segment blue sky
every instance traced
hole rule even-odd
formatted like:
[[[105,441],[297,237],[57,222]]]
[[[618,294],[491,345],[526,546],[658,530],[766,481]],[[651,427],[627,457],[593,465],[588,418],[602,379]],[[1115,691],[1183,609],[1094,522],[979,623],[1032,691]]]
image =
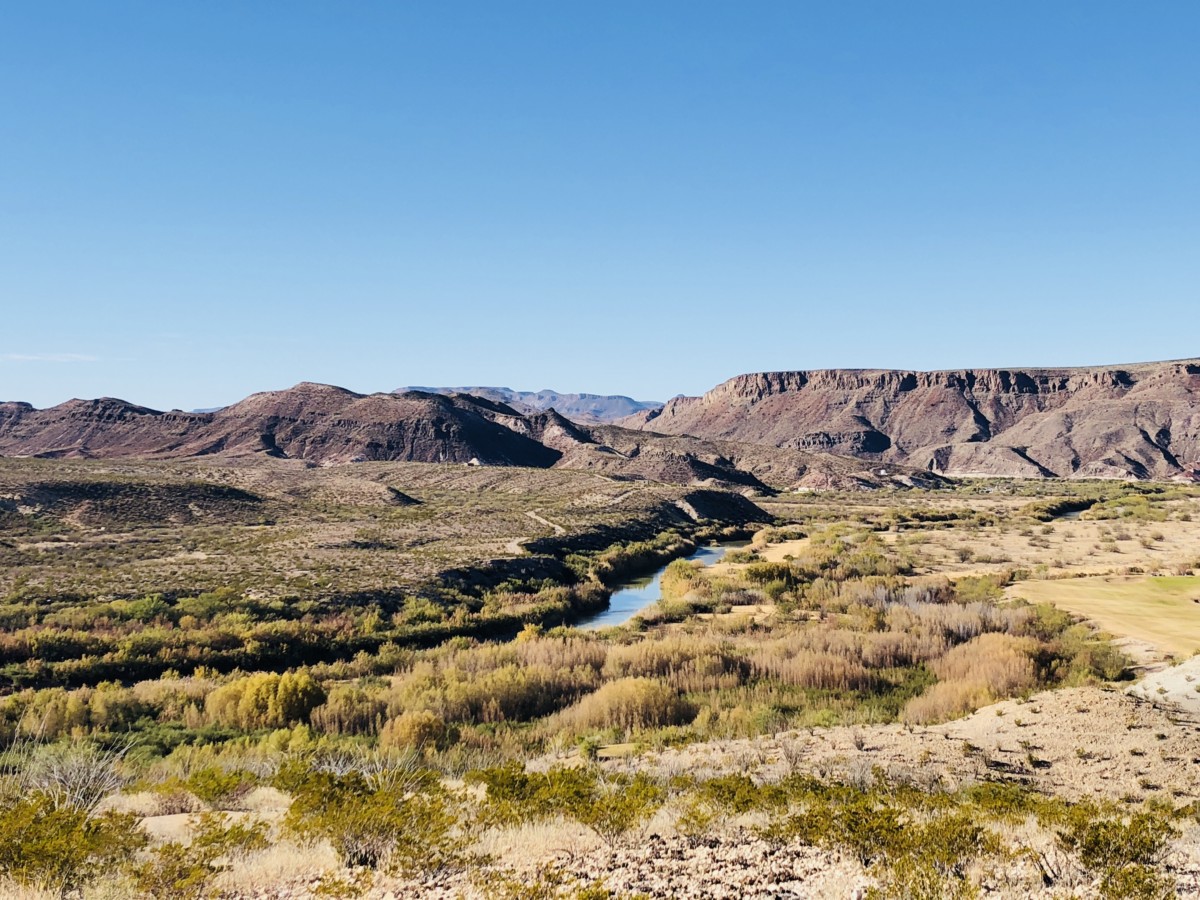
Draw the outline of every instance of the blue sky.
[[[1200,5],[1193,2],[717,2],[129,3],[0,2],[0,397],[50,405],[72,397],[117,396],[160,408],[220,405],[257,391],[315,379],[369,392],[409,384],[497,384],[658,397],[699,392],[738,372],[839,366],[924,368],[1091,364],[1200,355]]]

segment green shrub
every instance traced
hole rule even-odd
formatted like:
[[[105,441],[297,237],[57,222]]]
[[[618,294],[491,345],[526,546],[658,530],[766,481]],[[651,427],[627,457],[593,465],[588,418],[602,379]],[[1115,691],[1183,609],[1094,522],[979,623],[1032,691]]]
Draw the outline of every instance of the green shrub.
[[[1176,829],[1164,815],[1146,812],[1135,814],[1125,821],[1118,818],[1098,818],[1094,809],[1086,804],[1071,809],[1065,829],[1059,831],[1058,842],[1063,849],[1075,852],[1084,866],[1096,872],[1110,872],[1128,866],[1150,866],[1160,861],[1169,839],[1176,834]]]
[[[184,783],[184,787],[197,798],[213,807],[228,808],[237,803],[254,786],[254,779],[245,771],[226,771],[216,766],[209,766],[192,771]]]
[[[869,791],[838,784],[828,785],[802,778],[790,780],[790,794],[804,802],[805,809],[769,827],[764,835],[775,840],[797,840],[807,844],[837,848],[850,853],[879,877],[879,884],[869,895],[880,900],[911,898],[963,898],[975,895],[975,889],[967,880],[967,866],[976,859],[1002,853],[1001,841],[980,823],[978,815],[953,807],[964,799],[922,792],[913,788],[881,783]]]
[[[990,781],[972,785],[963,791],[961,796],[964,801],[977,809],[989,818],[1012,822],[1021,822],[1044,807],[1045,801],[1021,785],[1003,781]]]
[[[1106,872],[1100,884],[1100,895],[1103,900],[1172,900],[1177,896],[1174,880],[1169,876],[1161,874],[1146,865],[1134,864]]]
[[[972,900],[980,895],[978,887],[963,879],[948,877],[935,866],[916,856],[907,855],[888,865],[878,876],[878,884],[868,889],[866,896],[867,900],[938,900]]]
[[[758,785],[748,776],[737,774],[716,777],[701,783],[697,790],[698,796],[711,805],[730,815],[740,815],[757,810],[772,810],[784,807],[787,803],[787,794],[782,788],[772,785]]]
[[[948,814],[935,816],[911,830],[906,854],[916,863],[934,869],[943,879],[960,880],[965,878],[967,864],[980,857],[998,854],[1002,848],[998,838],[979,823],[970,813],[955,812]]]
[[[542,773],[525,773],[518,762],[469,773],[467,782],[484,785],[488,793],[479,814],[483,824],[514,825],[561,815],[576,821],[593,831],[607,843],[613,845],[634,828],[645,823],[663,805],[666,795],[662,787],[642,773],[633,776],[604,774],[595,769],[559,768]]]
[[[92,815],[77,806],[58,805],[46,794],[37,793],[0,808],[0,874],[6,875],[19,885],[54,892],[62,896],[81,888],[101,873],[126,862],[147,842],[133,815],[110,813]]]
[[[611,776],[597,781],[591,796],[568,807],[567,814],[593,831],[612,847],[629,832],[648,821],[664,802],[665,794],[662,788],[643,773],[638,773],[631,778],[627,776]]]
[[[211,721],[221,725],[234,726],[247,730],[288,727],[308,720],[310,713],[326,701],[326,693],[307,671],[278,674],[260,672],[225,684],[209,694],[205,701],[206,713]]]
[[[377,868],[408,875],[447,869],[463,863],[466,841],[462,832],[460,803],[441,786],[435,774],[426,770],[398,772],[381,771],[368,775],[360,771],[336,772],[313,769],[301,762],[287,765],[277,779],[278,787],[293,794],[293,803],[285,820],[285,828],[301,839],[330,841],[343,866]]]
[[[134,882],[139,890],[155,900],[199,900],[206,895],[214,878],[226,868],[229,858],[267,847],[267,826],[263,823],[233,823],[224,815],[208,813],[200,817],[190,843],[169,842],[155,848],[149,859],[132,868]]]
[[[1000,578],[994,575],[966,576],[956,580],[954,587],[957,598],[961,603],[994,602],[1002,598],[1003,592]]]
[[[705,832],[716,822],[753,811],[760,810],[778,811],[787,807],[788,793],[777,785],[758,785],[748,776],[737,774],[716,777],[692,786],[691,793],[684,803],[683,810],[675,827],[683,833],[695,836]]]
[[[595,776],[588,769],[557,768],[541,773],[526,773],[521,763],[513,761],[500,766],[469,772],[466,776],[467,783],[481,785],[487,792],[479,811],[481,824],[499,826],[521,825],[562,813],[566,807],[590,794]]]
[[[814,799],[801,811],[768,829],[764,835],[777,841],[793,840],[813,846],[837,847],[852,853],[865,867],[883,856],[898,856],[904,849],[906,822],[899,809],[860,794],[847,799],[832,800],[828,798]]]
[[[427,710],[412,710],[404,713],[387,721],[380,732],[379,741],[381,747],[422,750],[445,749],[452,735],[445,722],[439,715]]]

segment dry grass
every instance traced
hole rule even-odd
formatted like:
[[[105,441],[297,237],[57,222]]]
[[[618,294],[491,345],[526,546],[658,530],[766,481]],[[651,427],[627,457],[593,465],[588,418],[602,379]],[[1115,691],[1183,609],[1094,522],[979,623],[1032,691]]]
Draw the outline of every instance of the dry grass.
[[[811,542],[808,538],[801,538],[762,545],[755,544],[754,548],[759,559],[768,562],[782,562],[791,557],[801,556],[809,547]],[[714,577],[728,576],[738,571],[741,565],[721,560],[707,567]]]
[[[919,543],[921,558],[928,571],[955,576],[989,574],[1011,569],[1023,569],[1038,578],[1060,578],[1125,572],[1133,568],[1170,574],[1195,567],[1200,561],[1200,542],[1195,524],[1180,517],[1193,514],[1200,519],[1200,504],[1195,499],[1165,504],[1174,517],[1162,522],[1074,519],[1061,519],[1044,525],[1016,519],[1017,504],[1001,504],[995,511],[1001,523],[972,530],[922,528],[887,534],[888,541]]]
[[[1186,656],[1200,651],[1200,583],[1200,577],[1103,576],[1064,580],[1020,582],[1009,589],[1011,595],[1035,602],[1049,602],[1093,621],[1106,631],[1148,641],[1167,651]]]
[[[282,885],[310,883],[325,874],[340,871],[338,859],[331,846],[325,842],[300,846],[289,841],[279,841],[262,851],[234,859],[229,870],[218,876],[214,887],[222,892],[270,896],[270,891]]]
[[[514,826],[487,828],[479,835],[475,850],[491,857],[500,865],[520,868],[533,867],[558,854],[576,855],[598,850],[601,845],[600,838],[593,832],[574,822],[562,818],[546,821],[538,821]]]
[[[1033,688],[1038,681],[1032,656],[1038,649],[1036,641],[1000,633],[987,633],[953,649],[931,663],[931,668],[940,681],[921,695],[909,701],[903,712],[904,722],[919,724],[949,720],[965,714],[998,698],[1014,695]]]
[[[764,561],[773,562],[781,562],[790,556],[801,556],[810,544],[809,538],[800,538],[766,545],[759,551],[759,555]]]
[[[877,521],[925,507],[947,515],[976,515],[976,522],[905,522],[880,535],[886,542],[911,554],[919,572],[957,579],[1020,570],[1024,578],[1010,589],[1007,596],[1054,604],[1091,620],[1108,632],[1150,642],[1166,653],[1189,655],[1200,650],[1200,602],[1200,579],[1181,576],[1200,571],[1200,501],[1191,490],[1174,490],[1148,504],[1136,497],[1124,508],[1120,501],[1049,522],[1034,521],[1026,514],[1034,495],[1050,500],[1099,492],[1116,496],[1126,489],[1122,485],[1014,484],[991,482],[978,484],[974,494],[894,496],[782,497],[766,505],[769,510],[801,521]],[[764,547],[759,554],[768,559],[788,553],[802,556],[804,540]]]

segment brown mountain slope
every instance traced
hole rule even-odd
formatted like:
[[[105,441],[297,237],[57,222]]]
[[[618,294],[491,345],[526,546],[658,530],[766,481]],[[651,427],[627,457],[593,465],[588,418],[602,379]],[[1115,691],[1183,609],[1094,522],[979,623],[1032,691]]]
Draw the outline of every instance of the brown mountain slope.
[[[922,484],[920,473],[897,471],[881,476],[860,461],[807,450],[791,450],[664,435],[616,427],[579,425],[551,410],[527,416],[500,402],[471,396],[420,393],[364,395],[333,386],[303,383],[289,389],[255,394],[234,405],[209,413],[160,412],[117,400],[72,401],[44,411],[19,403],[0,404],[0,456],[95,458],[277,457],[326,464],[378,461],[443,462],[591,470],[604,476],[682,484],[711,484],[751,491],[811,487],[869,488],[887,484]]]
[[[72,400],[49,409],[39,410],[25,403],[0,403],[0,455],[74,458],[171,455],[190,442],[207,427],[211,416],[176,411],[164,413],[112,398],[92,400]]]
[[[470,387],[409,387],[396,389],[395,394],[413,391],[451,395],[464,394],[485,398],[507,405],[524,414],[534,414],[554,410],[573,421],[589,424],[607,424],[630,415],[660,407],[662,402],[637,400],[621,395],[600,395],[585,393],[562,393],[548,389],[533,392],[515,390],[505,387],[474,386]]]
[[[41,411],[24,404],[0,404],[0,455],[84,458],[174,458],[215,454],[238,456],[259,454],[327,463],[375,460],[438,462],[467,462],[475,458],[484,463],[548,467],[558,460],[560,453],[491,420],[480,405],[440,396],[410,393],[363,395],[332,386],[302,383],[290,389],[256,394],[214,413],[163,413],[117,400],[73,401]]]
[[[732,441],[710,441],[686,435],[665,435],[614,426],[593,426],[586,429],[594,443],[573,448],[556,444],[564,453],[560,466],[684,484],[707,480],[756,489],[794,490],[803,488],[820,489],[872,489],[884,486],[911,487],[940,487],[940,480],[906,467],[895,467],[884,474],[859,459],[822,452],[782,448]]]
[[[874,461],[905,464],[943,474],[962,475],[1171,478],[1200,461],[1200,360],[1087,369],[985,370],[914,372],[879,370],[828,370],[750,374],[731,379],[701,397],[681,397],[668,402],[662,411],[628,418],[622,424],[663,433],[845,454]]]
[[[481,463],[549,467],[560,455],[532,439],[494,422],[479,405],[433,394],[416,393],[363,395],[333,386],[302,383],[288,390],[259,393],[213,414],[204,452],[246,453],[261,452],[325,463],[380,461],[467,462],[477,458]]]

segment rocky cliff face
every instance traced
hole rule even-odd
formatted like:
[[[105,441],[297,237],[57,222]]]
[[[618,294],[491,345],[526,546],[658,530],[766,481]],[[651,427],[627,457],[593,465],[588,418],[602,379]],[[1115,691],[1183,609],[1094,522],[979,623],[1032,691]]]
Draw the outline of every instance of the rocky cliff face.
[[[161,412],[114,399],[76,400],[43,411],[22,403],[0,403],[0,455],[87,458],[269,455],[326,464],[389,460],[589,469],[610,476],[690,484],[708,482],[750,490],[799,487],[869,487],[884,483],[923,484],[919,474],[1185,479],[1200,469],[1200,361],[1091,369],[918,372],[847,370],[767,373],[735,377],[699,398],[681,398],[623,421],[626,427],[576,423],[552,410],[529,415],[495,399],[417,392],[365,395],[327,385],[303,383],[287,390],[255,394],[238,403],[211,413]]]
[[[675,398],[661,409],[625,419],[623,425],[665,433],[852,455],[874,461],[905,464],[943,474],[960,475],[1169,478],[1180,476],[1200,459],[1200,360],[1086,369],[977,370],[926,372],[878,370],[831,370],[764,373],[735,377],[698,398]]]

